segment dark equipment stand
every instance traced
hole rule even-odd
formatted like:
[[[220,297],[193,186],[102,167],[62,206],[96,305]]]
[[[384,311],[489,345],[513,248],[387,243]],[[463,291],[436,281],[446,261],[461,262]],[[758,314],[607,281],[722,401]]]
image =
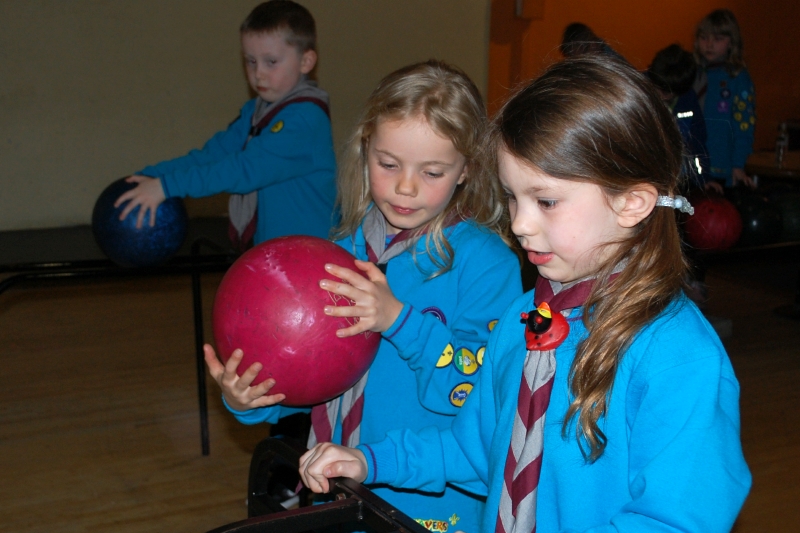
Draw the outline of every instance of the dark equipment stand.
[[[331,494],[333,501],[311,506],[311,494],[305,487],[298,493],[300,508],[285,510],[278,501],[287,485],[295,485],[299,480],[298,467],[300,452],[296,446],[275,438],[267,438],[258,445],[251,460],[248,494],[248,512],[251,518],[214,529],[208,533],[295,533],[315,531],[330,533],[338,531],[337,526],[356,526],[356,530],[378,533],[428,533],[425,528],[359,483],[347,478],[331,479]],[[351,527],[345,527],[342,531],[353,531]]]
[[[9,273],[13,274],[0,281],[0,295],[13,286],[21,282],[55,281],[94,278],[125,278],[179,274],[191,274],[192,285],[197,381],[202,455],[206,456],[210,454],[209,438],[207,396],[203,347],[204,337],[202,300],[200,278],[202,273],[225,272],[237,257],[230,253],[217,243],[201,235],[196,235],[191,242],[190,255],[179,255],[160,265],[151,267],[129,268],[121,267],[107,259],[96,259],[53,261],[41,260],[29,262],[10,262],[6,264],[0,264],[0,275]],[[77,235],[83,239],[85,233],[90,232],[90,228],[77,227],[64,230],[67,238]],[[202,248],[210,249],[213,253],[201,253]],[[34,234],[38,230],[28,230]],[[12,241],[20,240],[16,236]],[[213,221],[212,225],[220,225]]]

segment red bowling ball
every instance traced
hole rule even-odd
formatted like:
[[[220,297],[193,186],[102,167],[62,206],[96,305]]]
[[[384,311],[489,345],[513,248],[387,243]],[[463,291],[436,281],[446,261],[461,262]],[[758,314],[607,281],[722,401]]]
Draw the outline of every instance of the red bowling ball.
[[[742,220],[735,206],[729,201],[721,197],[711,196],[707,197],[693,198],[694,214],[688,217],[685,223],[686,239],[691,245],[699,250],[725,250],[737,243],[742,232]]]
[[[271,377],[277,381],[270,394],[285,393],[284,405],[298,406],[322,403],[348,390],[367,371],[375,356],[381,337],[379,333],[367,332],[344,338],[336,337],[336,331],[353,324],[355,319],[329,316],[322,311],[326,305],[352,305],[351,301],[320,288],[319,280],[332,278],[323,268],[327,262],[355,270],[354,257],[338,245],[319,238],[307,236],[289,236],[266,241],[244,253],[230,268],[220,284],[213,307],[213,331],[219,355],[225,363],[236,348],[243,349],[244,356],[238,370],[240,375],[255,362],[261,362],[263,367],[253,384]]]

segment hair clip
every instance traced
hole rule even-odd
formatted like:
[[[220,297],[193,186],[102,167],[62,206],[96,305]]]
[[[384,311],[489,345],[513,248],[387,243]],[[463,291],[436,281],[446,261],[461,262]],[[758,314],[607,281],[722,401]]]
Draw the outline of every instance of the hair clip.
[[[690,215],[694,215],[694,209],[686,198],[677,194],[674,198],[667,196],[658,196],[655,206],[664,206],[673,208]]]

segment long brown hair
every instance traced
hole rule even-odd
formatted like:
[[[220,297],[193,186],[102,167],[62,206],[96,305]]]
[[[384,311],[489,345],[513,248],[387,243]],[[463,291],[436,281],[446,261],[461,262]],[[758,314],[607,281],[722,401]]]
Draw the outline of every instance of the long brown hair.
[[[604,56],[585,56],[556,63],[510,99],[494,120],[490,136],[491,144],[552,177],[592,183],[602,188],[608,201],[640,184],[652,184],[660,196],[678,194],[682,147],[681,136],[669,111],[647,79],[624,62]],[[681,248],[675,213],[672,209],[655,208],[624,241],[606,244],[616,250],[597,272],[597,280],[583,308],[583,321],[589,334],[579,345],[569,376],[569,385],[573,399],[563,421],[563,433],[567,434],[572,419],[577,418],[576,437],[583,453],[592,462],[603,454],[607,438],[600,429],[598,421],[607,411],[617,369],[625,352],[637,333],[679,294],[686,265]],[[611,281],[612,270],[621,263],[627,266]]]
[[[499,184],[494,173],[486,163],[486,154],[481,146],[487,123],[485,107],[477,87],[462,70],[440,61],[431,60],[402,68],[386,76],[371,94],[346,149],[338,178],[338,202],[341,212],[341,223],[333,232],[334,239],[354,235],[373,201],[370,193],[367,160],[369,141],[379,122],[385,120],[399,120],[421,117],[439,134],[451,140],[456,150],[466,158],[467,178],[456,189],[446,208],[423,228],[419,228],[420,235],[426,229],[426,245],[429,256],[438,269],[434,276],[447,271],[452,265],[454,252],[444,233],[447,223],[455,214],[465,219],[469,218],[495,232],[505,239],[507,235],[508,218]]]

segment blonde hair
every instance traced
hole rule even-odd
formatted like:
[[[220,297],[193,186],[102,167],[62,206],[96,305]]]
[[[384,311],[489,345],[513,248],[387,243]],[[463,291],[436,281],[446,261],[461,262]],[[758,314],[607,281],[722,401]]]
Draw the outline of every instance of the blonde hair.
[[[653,86],[644,76],[622,61],[606,56],[583,56],[558,62],[514,95],[494,120],[490,134],[491,144],[551,177],[597,184],[610,200],[641,184],[652,184],[660,195],[678,194],[681,165],[682,141],[674,120]],[[638,332],[679,294],[686,265],[682,252],[675,211],[656,207],[625,240],[608,243],[616,250],[600,267],[592,291],[583,306],[583,321],[589,334],[579,345],[569,375],[569,386],[573,400],[565,415],[562,428],[565,436],[572,420],[577,419],[575,433],[581,450],[590,461],[597,460],[605,450],[606,439],[597,421],[606,414],[617,369],[626,350]],[[626,267],[612,280],[611,276],[615,266],[627,263]]]
[[[700,53],[698,41],[701,34],[722,35],[730,38],[730,51],[726,61],[726,66],[729,73],[733,76],[737,75],[746,66],[743,57],[743,43],[738,23],[732,11],[725,9],[719,9],[712,12],[705,17],[698,23],[695,34],[695,38],[694,55],[699,64],[704,65],[705,61]]]
[[[355,235],[373,201],[370,193],[367,156],[370,138],[380,121],[422,117],[435,132],[449,139],[458,152],[466,158],[467,176],[463,183],[458,186],[445,209],[423,228],[418,228],[415,238],[426,233],[426,249],[437,269],[435,276],[447,271],[452,265],[454,252],[443,231],[454,217],[469,218],[495,232],[507,241],[508,219],[497,179],[486,163],[486,157],[481,145],[487,122],[485,108],[477,87],[463,71],[440,61],[431,60],[402,68],[385,77],[368,98],[365,108],[346,149],[338,178],[338,194],[337,203],[341,212],[341,223],[333,232],[334,239]]]

